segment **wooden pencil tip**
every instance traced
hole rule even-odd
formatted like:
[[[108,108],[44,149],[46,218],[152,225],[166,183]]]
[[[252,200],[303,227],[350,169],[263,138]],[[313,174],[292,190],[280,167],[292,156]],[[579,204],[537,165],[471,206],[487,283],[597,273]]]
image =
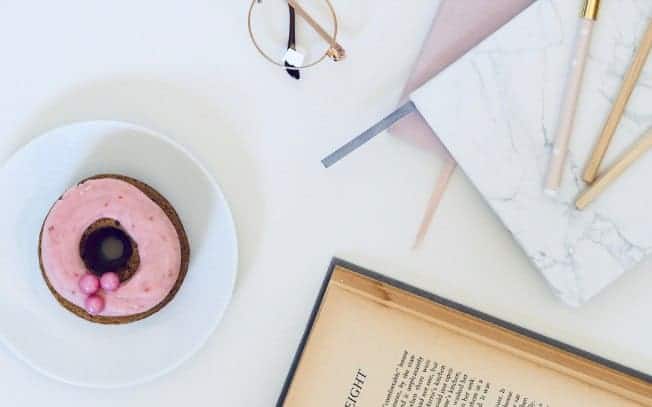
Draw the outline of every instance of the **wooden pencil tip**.
[[[590,185],[594,182],[596,177],[595,174],[591,171],[587,170],[587,172],[586,170],[582,176],[582,180],[587,184]]]

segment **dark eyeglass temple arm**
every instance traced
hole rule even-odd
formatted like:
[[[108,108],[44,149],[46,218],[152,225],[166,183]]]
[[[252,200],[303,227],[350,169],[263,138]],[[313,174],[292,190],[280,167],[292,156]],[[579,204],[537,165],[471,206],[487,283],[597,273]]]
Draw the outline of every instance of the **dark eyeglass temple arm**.
[[[296,29],[295,31],[296,22],[295,9],[290,5],[288,5],[289,9],[289,28],[288,43],[287,47],[290,49],[296,50]],[[292,77],[296,79],[300,79],[300,71],[292,69],[287,69],[287,73]],[[286,67],[294,67],[286,61],[285,64]]]

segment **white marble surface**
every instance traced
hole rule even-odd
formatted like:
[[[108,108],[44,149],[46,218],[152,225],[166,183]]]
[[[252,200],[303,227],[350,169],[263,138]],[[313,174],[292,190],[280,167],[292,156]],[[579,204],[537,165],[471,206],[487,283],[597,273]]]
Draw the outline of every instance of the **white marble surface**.
[[[539,0],[523,13],[413,95],[413,99],[466,173],[559,296],[572,306],[584,303],[626,271],[634,267],[652,253],[652,193],[647,186],[652,172],[652,154],[644,157],[585,211],[576,210],[573,202],[585,186],[581,179],[581,173],[627,68],[652,12],[652,2],[645,0],[605,1],[595,30],[561,191],[555,199],[545,195],[542,187],[547,169],[577,27],[582,0]],[[652,62],[644,73],[610,149],[603,169],[652,124]]]
[[[557,299],[462,173],[456,173],[422,248],[414,252],[411,246],[441,162],[434,156],[384,134],[335,167],[324,171],[319,160],[395,107],[436,8],[432,0],[334,0],[344,17],[342,42],[350,51],[350,59],[335,67],[328,65],[306,74],[298,84],[259,60],[248,41],[244,24],[246,5],[239,1],[194,0],[171,2],[149,0],[79,1],[8,0],[0,3],[0,90],[0,163],[21,146],[44,130],[74,121],[108,118],[139,123],[171,136],[194,152],[220,182],[233,210],[239,236],[241,264],[233,298],[222,323],[199,353],[169,374],[150,383],[119,390],[80,389],[42,377],[0,345],[0,405],[14,407],[272,406],[278,396],[331,256],[336,255],[520,325],[635,368],[652,374],[652,326],[646,319],[652,312],[652,273],[642,267],[632,271],[583,307],[574,310]]]

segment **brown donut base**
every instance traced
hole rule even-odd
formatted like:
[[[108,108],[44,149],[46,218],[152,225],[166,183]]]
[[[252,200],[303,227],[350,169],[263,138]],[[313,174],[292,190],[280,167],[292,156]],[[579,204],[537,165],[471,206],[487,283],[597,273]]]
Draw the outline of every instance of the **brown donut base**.
[[[60,295],[52,286],[46,275],[42,261],[41,252],[41,244],[43,231],[44,221],[39,236],[38,254],[41,273],[50,291],[57,301],[66,309],[79,317],[94,323],[107,324],[124,324],[134,322],[150,316],[159,311],[173,299],[179,290],[187,273],[188,269],[190,253],[190,245],[184,228],[178,215],[173,207],[166,198],[153,188],[141,181],[123,175],[111,174],[99,174],[80,181],[78,185],[80,185],[87,181],[95,179],[108,178],[118,179],[127,182],[140,190],[156,203],[164,212],[172,223],[176,231],[179,238],[181,255],[181,264],[179,274],[173,287],[164,299],[152,308],[144,312],[120,317],[92,315],[88,313],[82,308],[72,303]]]

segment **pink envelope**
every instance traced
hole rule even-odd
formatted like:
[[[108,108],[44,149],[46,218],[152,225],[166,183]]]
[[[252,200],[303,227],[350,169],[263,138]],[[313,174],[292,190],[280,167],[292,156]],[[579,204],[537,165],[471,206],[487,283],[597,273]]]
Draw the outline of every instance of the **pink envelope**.
[[[531,4],[534,0],[442,0],[441,4],[414,70],[405,87],[404,100],[414,90],[419,87],[456,60]],[[416,112],[405,117],[390,129],[391,134],[408,139],[426,148],[445,154],[446,160],[427,207],[422,224],[417,237],[416,246],[423,239],[449,180],[456,166],[424,119]]]

